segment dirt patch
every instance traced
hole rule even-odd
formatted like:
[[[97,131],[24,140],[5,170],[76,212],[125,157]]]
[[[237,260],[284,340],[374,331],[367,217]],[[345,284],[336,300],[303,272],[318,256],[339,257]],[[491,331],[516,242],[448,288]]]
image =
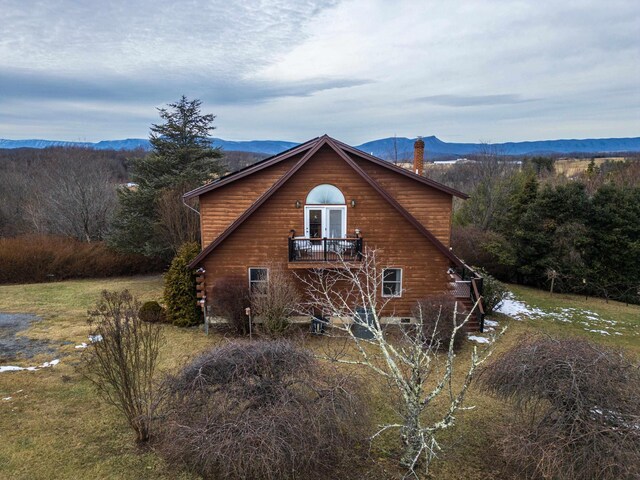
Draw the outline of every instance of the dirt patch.
[[[30,358],[43,353],[53,353],[56,349],[46,340],[31,339],[18,334],[31,326],[35,322],[43,320],[39,317],[31,314],[16,314],[0,313],[0,363],[11,361],[21,358]]]

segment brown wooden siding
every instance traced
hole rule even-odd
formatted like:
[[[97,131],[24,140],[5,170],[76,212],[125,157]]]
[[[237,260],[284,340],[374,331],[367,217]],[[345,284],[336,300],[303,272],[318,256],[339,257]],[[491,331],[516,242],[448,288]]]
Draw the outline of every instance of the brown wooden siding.
[[[424,185],[404,176],[389,171],[389,170],[362,159],[356,159],[359,166],[388,192],[413,216],[438,238],[445,246],[450,247],[452,205],[452,195]]]
[[[217,237],[237,218],[253,204],[266,190],[289,170],[296,161],[300,159],[300,154],[292,159],[286,160],[234,182],[204,194],[199,198],[200,206],[200,215],[202,242],[203,246],[208,245]]]
[[[437,249],[330,148],[325,146],[312,158],[262,206],[211,253],[203,262],[206,271],[209,300],[215,295],[214,286],[216,279],[235,277],[247,278],[247,267],[279,266],[293,275],[287,268],[288,262],[287,234],[294,228],[300,236],[304,231],[304,209],[295,207],[296,199],[303,203],[309,191],[318,184],[329,183],[339,188],[345,196],[347,204],[354,198],[357,207],[347,207],[347,232],[351,236],[358,227],[364,239],[365,247],[378,249],[379,267],[397,267],[403,269],[403,288],[407,290],[402,298],[394,299],[389,305],[396,315],[409,316],[415,301],[430,293],[440,292],[447,287],[449,260]],[[215,200],[207,200],[206,215],[202,217],[205,223],[212,221],[221,205],[222,196]],[[216,229],[206,225],[203,229],[211,242],[213,233],[233,220],[225,208],[223,221],[216,220]],[[256,192],[265,190],[271,185],[266,176],[256,180],[252,187],[243,187],[242,192],[251,191],[255,198]],[[448,243],[449,218],[439,213],[430,220],[441,219],[447,223],[444,227],[435,225],[440,237],[446,234]],[[234,191],[251,176],[232,186],[221,188],[220,192],[232,193],[235,198],[247,194]],[[426,208],[434,204],[445,211],[444,202],[433,200]],[[416,188],[429,189],[417,183]]]

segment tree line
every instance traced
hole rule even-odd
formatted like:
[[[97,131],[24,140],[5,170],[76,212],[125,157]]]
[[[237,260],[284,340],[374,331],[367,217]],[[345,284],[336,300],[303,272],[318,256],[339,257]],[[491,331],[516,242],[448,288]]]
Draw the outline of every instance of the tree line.
[[[184,243],[199,241],[199,222],[197,213],[183,204],[182,194],[229,171],[245,167],[266,156],[244,152],[223,153],[220,149],[212,148],[209,138],[215,116],[201,112],[201,101],[183,98],[158,110],[162,122],[152,125],[150,137],[152,148],[150,152],[140,149],[132,151],[97,150],[75,147],[54,147],[43,149],[0,150],[0,239],[4,239],[0,259],[13,273],[34,267],[24,263],[28,258],[37,257],[42,271],[34,273],[34,278],[87,276],[86,269],[64,272],[69,250],[76,250],[73,265],[81,265],[83,252],[91,252],[81,244],[96,243],[114,263],[126,258],[129,263],[142,266],[145,258],[153,268],[167,264]],[[111,265],[103,273],[123,271],[118,265]],[[0,281],[22,281],[24,276],[18,278],[4,278]],[[132,263],[136,255],[140,258]]]
[[[496,154],[470,167],[477,170],[470,198],[456,212],[454,219],[453,246],[456,253],[468,262],[485,268],[491,273],[504,280],[557,291],[580,293],[640,303],[640,166],[640,160],[631,158],[618,162],[606,161],[599,166],[592,160],[584,171],[570,178],[554,173],[553,159],[535,158],[518,163],[508,162]]]

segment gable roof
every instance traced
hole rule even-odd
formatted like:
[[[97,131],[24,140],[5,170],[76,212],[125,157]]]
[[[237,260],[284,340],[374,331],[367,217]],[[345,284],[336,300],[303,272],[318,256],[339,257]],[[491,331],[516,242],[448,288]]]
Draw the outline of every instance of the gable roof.
[[[321,138],[317,137],[308,141],[248,166],[223,176],[209,183],[188,192],[182,196],[186,199],[196,197],[227,184],[237,180],[292,157],[313,147]]]
[[[343,150],[347,152],[358,156],[361,158],[381,166],[396,173],[398,173],[407,177],[434,188],[463,199],[469,198],[469,196],[463,192],[447,186],[402,167],[381,159],[356,148],[348,145],[335,139],[331,138],[332,141]]]
[[[403,207],[378,183],[365,172],[341,147],[335,140],[326,135],[302,145],[306,146],[285,158],[289,158],[293,155],[306,151],[302,158],[263,194],[241,215],[230,225],[213,241],[196,256],[188,266],[194,268],[212,251],[219,245],[259,208],[311,158],[322,146],[327,145],[333,149],[346,163],[389,203],[442,253],[457,266],[462,266],[461,261],[424,226]],[[202,191],[191,196],[198,196],[206,191]],[[275,161],[279,155],[269,159]]]
[[[467,199],[468,195],[464,193],[406,169],[390,163],[332,138],[325,134],[321,137],[317,137],[285,151],[260,161],[252,165],[226,175],[209,183],[184,194],[183,198],[187,199],[196,197],[259,171],[311,149],[316,145],[327,140],[331,140],[334,150],[355,155],[363,159],[381,166],[389,170],[407,177],[436,189],[463,199]]]

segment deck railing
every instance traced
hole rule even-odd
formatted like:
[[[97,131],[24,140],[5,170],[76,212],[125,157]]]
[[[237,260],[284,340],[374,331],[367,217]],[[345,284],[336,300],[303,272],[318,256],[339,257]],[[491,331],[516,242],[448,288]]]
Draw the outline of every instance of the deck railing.
[[[480,327],[480,332],[484,331],[484,320],[485,314],[482,297],[483,293],[483,278],[472,269],[465,264],[462,264],[462,267],[455,272],[459,279],[454,282],[454,293],[457,298],[469,298],[472,305],[477,305],[474,311],[477,320]]]
[[[289,237],[289,262],[339,262],[343,261],[347,262],[360,261],[362,258],[363,246],[363,238],[315,238]]]

